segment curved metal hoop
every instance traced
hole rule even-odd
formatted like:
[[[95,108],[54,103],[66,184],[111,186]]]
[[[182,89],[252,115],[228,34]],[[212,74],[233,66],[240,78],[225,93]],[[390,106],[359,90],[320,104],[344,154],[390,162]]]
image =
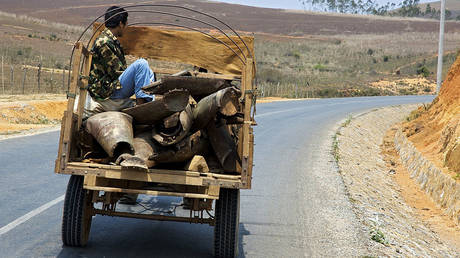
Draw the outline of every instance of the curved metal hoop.
[[[158,11],[140,10],[131,10],[128,12],[133,13],[140,13],[161,14],[168,15],[180,18],[191,20],[202,23],[216,29],[229,39],[238,49],[241,53],[244,59],[246,60],[247,58],[244,53],[243,51],[235,41],[226,33],[220,28],[214,25],[194,18],[186,16],[184,16],[172,13]],[[199,32],[203,33],[203,31],[183,25],[178,25],[173,27],[180,27],[190,29]],[[143,23],[139,22],[134,24],[130,24],[130,26],[135,25],[143,24],[147,25],[149,24],[151,25],[155,25],[152,23]],[[95,34],[94,32],[93,34],[89,40],[87,47],[88,48],[91,41],[94,38]],[[118,14],[115,14],[108,19],[110,20],[115,16]],[[101,26],[99,26],[96,31],[100,29]],[[225,45],[228,47],[227,43]],[[222,43],[224,42],[219,41]],[[234,54],[238,55],[237,53]]]
[[[191,17],[186,16],[167,12],[150,10],[129,10],[137,7],[163,7],[181,9],[200,14],[210,18],[218,22],[231,30],[239,39],[245,46],[248,52],[248,56],[253,56],[253,54],[246,43],[237,32],[226,23],[211,15],[198,11],[194,10],[190,8],[181,6],[164,4],[140,4],[138,5],[128,5],[119,7],[118,10],[124,8],[126,12],[148,13],[155,14],[153,13],[172,16],[199,22],[206,25],[216,29],[222,34],[230,40],[238,49],[242,54],[243,58],[241,58],[239,54],[236,53],[234,49],[224,42],[206,32],[184,25],[156,22],[146,22],[144,23],[140,22],[128,25],[130,26],[142,24],[149,25],[165,25],[169,26],[185,28],[191,30],[199,32],[216,40],[228,48],[245,64],[247,57],[237,43],[226,33],[219,27],[210,23]],[[105,11],[104,14],[100,15],[89,24],[81,34],[77,40],[77,42],[81,40],[85,34],[94,23],[102,17],[105,16]],[[72,62],[75,49],[75,45],[72,49],[70,60],[69,69],[68,90],[70,85],[70,75],[72,66]],[[88,42],[87,47],[88,48],[95,34],[94,32]],[[94,31],[98,31],[104,23],[103,23]],[[109,20],[116,16],[116,14],[107,19]]]

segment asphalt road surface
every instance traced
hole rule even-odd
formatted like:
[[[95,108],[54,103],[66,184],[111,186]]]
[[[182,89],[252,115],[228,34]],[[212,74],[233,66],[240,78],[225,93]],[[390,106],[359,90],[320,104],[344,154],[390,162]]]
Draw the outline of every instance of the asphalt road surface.
[[[382,106],[432,101],[432,97],[403,96],[399,97],[376,97],[333,99],[265,103],[258,105],[256,118],[258,125],[255,129],[255,147],[253,189],[241,191],[240,237],[239,257],[299,257],[332,256],[359,256],[366,255],[363,238],[362,227],[357,223],[345,194],[342,181],[336,170],[330,153],[333,131],[338,122],[354,114]],[[66,175],[54,175],[53,170],[57,151],[58,131],[43,134],[0,141],[0,257],[199,257],[213,257],[213,226],[96,216],[93,221],[89,243],[86,248],[75,248],[63,247],[61,241],[61,225],[62,201],[68,179]],[[180,203],[177,198],[149,198],[141,195],[140,200],[148,207]]]

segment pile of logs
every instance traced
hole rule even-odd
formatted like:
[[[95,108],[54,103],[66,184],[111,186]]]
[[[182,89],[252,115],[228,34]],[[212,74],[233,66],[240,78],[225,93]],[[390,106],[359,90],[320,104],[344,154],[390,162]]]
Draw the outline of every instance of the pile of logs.
[[[124,167],[145,169],[152,168],[166,168],[189,167],[191,162],[198,162],[204,171],[227,173],[235,173],[241,169],[241,162],[237,152],[238,132],[243,122],[239,100],[241,94],[240,90],[228,81],[221,79],[200,78],[192,76],[166,76],[160,80],[143,88],[145,92],[156,95],[154,101],[125,109],[120,112],[106,112],[94,115],[87,120],[86,131],[93,136],[108,156]]]

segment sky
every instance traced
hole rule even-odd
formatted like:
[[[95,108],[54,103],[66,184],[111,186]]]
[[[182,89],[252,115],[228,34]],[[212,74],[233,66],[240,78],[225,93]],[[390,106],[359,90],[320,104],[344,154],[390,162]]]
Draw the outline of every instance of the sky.
[[[286,0],[282,1],[278,0],[227,0],[217,0],[215,1],[221,2],[232,3],[253,6],[270,8],[293,9],[298,9],[302,10],[304,8],[303,7],[299,0]],[[378,3],[383,4],[389,2],[398,3],[402,2],[402,0],[377,0]],[[435,0],[422,0],[419,2],[423,3],[437,1]]]

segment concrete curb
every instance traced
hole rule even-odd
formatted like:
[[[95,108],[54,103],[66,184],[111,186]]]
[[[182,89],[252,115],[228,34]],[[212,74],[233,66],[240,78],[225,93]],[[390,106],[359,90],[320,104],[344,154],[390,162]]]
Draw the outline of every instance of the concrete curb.
[[[399,128],[394,138],[395,147],[399,154],[402,162],[409,172],[411,178],[415,179],[420,185],[423,190],[442,208],[445,210],[446,214],[454,220],[458,224],[460,224],[460,184],[448,175],[445,174],[430,161],[424,158],[423,156],[407,138]]]

